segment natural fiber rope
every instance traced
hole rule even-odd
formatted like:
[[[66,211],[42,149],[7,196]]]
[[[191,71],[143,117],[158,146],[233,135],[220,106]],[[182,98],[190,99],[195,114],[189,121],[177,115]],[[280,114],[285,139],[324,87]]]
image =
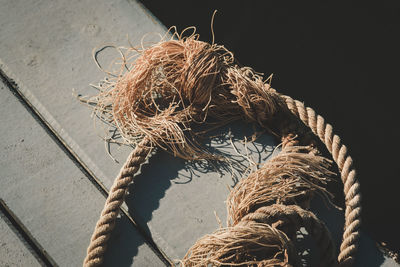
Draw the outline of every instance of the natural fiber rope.
[[[284,232],[292,239],[291,235],[296,235],[295,231],[289,234],[285,228],[291,231],[300,229],[300,227],[304,226],[306,230],[310,233],[314,240],[316,241],[320,251],[320,262],[319,266],[336,266],[337,262],[335,256],[335,247],[329,232],[324,223],[320,220],[311,212],[303,209],[296,205],[289,205],[287,206],[279,204],[273,204],[275,205],[261,207],[254,212],[243,217],[241,221],[245,221],[249,220],[261,223],[265,223],[271,225]]]
[[[352,163],[352,158],[348,155],[346,146],[341,144],[340,137],[333,133],[333,129],[331,125],[325,122],[323,117],[316,114],[314,110],[308,107],[305,107],[303,103],[288,96],[284,96],[288,108],[308,126],[321,140],[326,146],[341,171],[341,176],[344,186],[344,192],[346,201],[345,220],[345,224],[342,243],[340,247],[340,253],[338,257],[338,261],[341,266],[347,266],[352,264],[357,250],[359,235],[359,229],[361,222],[361,198],[359,190],[359,184],[356,178],[356,173]],[[150,150],[145,144],[140,144],[131,154],[122,168],[111,189],[100,218],[97,224],[87,251],[87,255],[84,262],[84,266],[98,266],[102,261],[105,251],[105,246],[107,241],[114,226],[117,215],[126,193],[128,185],[133,181],[133,176],[144,161]]]
[[[206,235],[198,240],[195,245],[191,247],[180,263],[184,267],[201,266],[284,266],[288,267],[293,266],[299,266],[300,262],[297,252],[293,243],[283,231],[263,222],[258,222],[254,220],[243,220],[234,226],[225,228],[220,228],[210,235]]]
[[[312,108],[306,107],[303,103],[288,96],[284,96],[287,105],[291,112],[301,119],[325,145],[331,154],[341,173],[341,177],[344,187],[345,202],[346,206],[345,213],[345,223],[342,243],[340,247],[340,253],[338,257],[339,263],[343,266],[351,265],[354,261],[355,256],[357,249],[359,237],[359,230],[361,223],[361,201],[360,186],[356,177],[356,173],[351,156],[348,154],[346,146],[342,144],[339,136],[333,133],[333,128],[330,124],[325,122],[324,118],[316,113]]]
[[[196,140],[197,132],[191,125],[204,123],[208,117],[215,121],[214,126],[242,118],[257,123],[282,139],[282,152],[246,179],[242,179],[231,192],[228,201],[228,212],[231,222],[228,226],[198,240],[185,256],[181,263],[185,266],[224,265],[290,266],[298,264],[296,251],[292,242],[299,227],[304,226],[317,241],[321,249],[321,265],[328,266],[338,263],[342,266],[350,265],[354,262],[359,236],[361,209],[359,186],[351,158],[330,124],[304,104],[287,96],[281,95],[264,82],[262,77],[249,68],[234,65],[233,54],[221,46],[198,41],[198,36],[194,34],[188,37],[178,36],[177,40],[172,39],[140,51],[138,58],[127,68],[125,59],[123,65],[130,71],[115,76],[116,80],[100,90],[100,94],[86,103],[95,104],[95,113],[100,119],[117,127],[121,135],[127,143],[136,145],[113,184],[88,248],[84,266],[97,266],[102,263],[108,241],[129,185],[154,145],[169,150],[176,156],[189,160],[214,159],[212,155],[199,147]],[[329,195],[325,188],[332,172],[328,169],[331,161],[322,157],[315,143],[316,139],[305,126],[309,128],[325,145],[339,168],[343,182],[346,208],[343,238],[337,262],[335,258],[332,240],[324,224],[313,214],[306,210],[314,192]]]
[[[98,266],[102,263],[106,248],[106,244],[115,225],[116,219],[119,213],[120,208],[123,202],[129,185],[133,180],[134,174],[139,170],[141,165],[145,162],[146,158],[150,152],[151,148],[147,139],[144,139],[131,153],[121,169],[112,186],[101,214],[91,238],[90,244],[87,250],[87,255],[84,261],[84,266]]]
[[[242,261],[234,263],[241,266],[253,264],[257,264],[257,266],[296,266],[300,265],[300,260],[298,257],[297,252],[291,240],[295,239],[296,231],[303,227],[307,230],[316,242],[320,252],[320,259],[319,266],[337,266],[335,247],[329,232],[325,224],[316,217],[312,212],[304,210],[296,205],[288,205],[274,204],[274,205],[262,207],[242,218],[238,223],[231,227],[219,229],[211,235],[207,235],[200,239],[187,253],[181,262],[182,266],[209,266],[209,264],[215,264],[217,260],[219,265],[233,265],[232,257],[240,257]],[[261,259],[257,259],[253,252],[247,256],[245,253],[250,250],[255,251]],[[234,239],[238,233],[247,236]]]

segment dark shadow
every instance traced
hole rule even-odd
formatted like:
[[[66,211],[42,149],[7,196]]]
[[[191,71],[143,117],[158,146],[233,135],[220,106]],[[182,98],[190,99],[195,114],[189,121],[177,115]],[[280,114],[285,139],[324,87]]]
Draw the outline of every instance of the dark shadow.
[[[166,190],[173,184],[180,184],[189,183],[194,179],[199,179],[211,172],[216,172],[223,176],[230,176],[232,180],[231,187],[235,185],[241,177],[249,172],[247,159],[239,154],[235,154],[231,143],[236,144],[239,153],[244,153],[243,148],[240,143],[246,138],[249,139],[254,133],[253,125],[242,122],[236,122],[208,133],[211,139],[203,140],[202,145],[206,149],[211,153],[225,158],[225,160],[217,161],[210,160],[206,161],[188,161],[175,157],[169,153],[160,149],[150,157],[148,164],[143,165],[140,174],[135,177],[134,183],[129,186],[129,192],[125,200],[128,206],[129,213],[135,220],[148,236],[152,236],[147,224],[151,220],[153,211],[159,208],[159,202],[165,195]],[[259,136],[253,144],[249,143],[247,149],[248,153],[256,158],[253,160],[258,164],[265,162],[276,144],[274,140],[271,136],[265,134]],[[178,171],[185,170],[187,175],[183,175]]]
[[[149,160],[148,164],[142,166],[141,174],[135,177],[134,183],[129,186],[129,192],[125,200],[129,210],[129,214],[132,216],[142,229],[144,229],[147,235],[151,237],[151,233],[146,224],[152,219],[152,212],[159,207],[159,200],[165,196],[165,191],[171,186],[172,182],[177,176],[180,169],[184,168],[185,165],[183,160],[172,157],[172,156],[164,151],[157,151]]]
[[[144,239],[136,229],[132,227],[132,224],[126,216],[122,215],[121,217],[116,220],[115,227],[107,244],[107,248],[105,256],[103,266],[132,266],[133,262],[132,261],[134,256],[136,256],[138,252],[138,248],[144,243]]]
[[[336,245],[336,252],[338,255],[340,248],[340,244],[341,244],[344,225],[344,212],[326,204],[320,197],[315,197],[311,203],[311,209],[315,212],[316,216],[324,222],[330,231],[332,237]],[[377,247],[374,242],[370,237],[366,235],[364,231],[361,231],[360,239],[359,244],[359,249],[356,256],[356,261],[354,266],[380,266],[384,261],[384,256],[382,252]]]

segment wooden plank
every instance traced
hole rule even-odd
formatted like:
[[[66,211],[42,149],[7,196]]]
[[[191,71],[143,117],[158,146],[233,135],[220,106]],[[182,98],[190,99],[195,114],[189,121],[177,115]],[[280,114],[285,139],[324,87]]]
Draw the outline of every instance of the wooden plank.
[[[0,142],[2,146],[0,157],[1,176],[0,181],[0,194],[9,207],[41,245],[60,266],[78,266],[82,264],[91,234],[105,200],[104,196],[99,192],[76,165],[67,156],[30,114],[4,84],[0,82],[0,111],[2,115],[2,122],[0,130]],[[110,246],[118,248],[125,247],[128,242],[131,246],[124,248],[123,252],[109,250],[107,257],[107,262],[123,262],[125,266],[134,262],[143,266],[165,266],[145,242],[125,215],[118,219],[119,229],[125,234],[112,238]]]
[[[95,92],[88,84],[98,82],[105,75],[98,70],[92,58],[92,50],[105,44],[128,45],[127,33],[131,42],[138,44],[145,33],[152,32],[164,32],[165,28],[156,23],[155,19],[145,13],[139,4],[134,1],[130,4],[127,0],[109,1],[61,1],[37,1],[33,2],[0,0],[0,31],[1,37],[0,68],[5,71],[8,76],[17,82],[19,89],[78,155],[102,181],[107,187],[111,185],[114,175],[119,169],[119,165],[110,163],[109,157],[104,155],[104,143],[99,137],[102,133],[94,130],[92,121],[90,117],[91,111],[79,103],[72,95],[73,87],[79,92],[90,94]],[[123,160],[128,152],[126,148],[116,152],[118,159]],[[111,55],[107,59],[112,59],[118,55],[115,51],[110,51]],[[108,166],[102,169],[97,166]]]
[[[121,164],[114,163],[106,154],[103,142],[94,131],[89,109],[81,104],[71,96],[71,89],[76,87],[78,92],[92,94],[87,84],[101,80],[104,74],[97,69],[91,58],[91,52],[94,47],[106,43],[121,45],[129,32],[132,43],[138,44],[143,35],[150,32],[165,33],[165,28],[159,24],[135,1],[91,1],[68,1],[38,2],[33,4],[5,1],[0,16],[0,33],[3,37],[0,41],[0,45],[4,48],[0,53],[0,68],[16,82],[19,90],[56,132],[63,141],[94,175],[108,188],[129,152],[128,147],[112,151]],[[131,191],[128,201],[129,213],[133,215],[140,225],[171,258],[181,258],[197,238],[216,229],[218,225],[215,218],[214,209],[223,220],[226,214],[224,201],[228,193],[227,185],[232,185],[232,179],[227,172],[223,178],[215,171],[203,176],[200,172],[207,169],[199,169],[195,171],[184,162],[173,158],[162,152],[150,160],[150,165],[144,169]],[[266,144],[271,144],[273,139],[269,138]],[[35,23],[26,23],[26,21],[35,21]],[[269,156],[269,151],[264,156]]]
[[[38,261],[39,261],[41,265],[46,266],[53,266],[57,265],[50,255],[47,252],[39,243],[25,226],[6,204],[3,199],[0,199],[0,212],[5,221],[10,227],[18,236],[20,239],[33,254]]]
[[[33,266],[42,266],[39,262],[17,234],[8,221],[6,221],[0,211],[0,213],[0,231],[0,266]]]

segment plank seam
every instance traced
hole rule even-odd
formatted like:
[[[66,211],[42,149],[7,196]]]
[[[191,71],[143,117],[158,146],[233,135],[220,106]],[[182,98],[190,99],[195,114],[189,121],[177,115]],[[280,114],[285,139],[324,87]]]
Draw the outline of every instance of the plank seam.
[[[78,156],[75,150],[81,150],[76,144],[73,148],[68,144],[66,139],[68,139],[70,143],[74,143],[73,141],[57,122],[48,113],[48,117],[52,119],[52,121],[47,121],[39,110],[45,110],[39,101],[27,90],[22,90],[15,81],[8,76],[4,70],[7,67],[0,61],[0,78],[6,86],[25,108],[28,112],[46,132],[59,147],[78,168],[83,172],[86,177],[96,188],[103,196],[107,198],[109,191],[97,177],[95,174],[83,160],[82,158]],[[162,262],[168,266],[174,265],[167,255],[157,245],[152,238],[152,237],[147,234],[145,230],[140,227],[123,206],[120,209],[124,215],[125,215],[142,237],[152,251],[159,257]],[[86,160],[96,172],[102,174],[101,170],[98,169],[86,155],[83,151],[80,151],[81,155],[84,155]],[[62,133],[57,132],[53,125],[56,125]],[[36,102],[36,106],[32,102]]]
[[[47,252],[33,236],[29,231],[19,219],[6,204],[3,199],[0,198],[0,214],[4,216],[7,223],[11,223],[10,227],[13,231],[17,233],[18,238],[22,239],[22,242],[40,263],[45,266],[58,266],[52,258]]]

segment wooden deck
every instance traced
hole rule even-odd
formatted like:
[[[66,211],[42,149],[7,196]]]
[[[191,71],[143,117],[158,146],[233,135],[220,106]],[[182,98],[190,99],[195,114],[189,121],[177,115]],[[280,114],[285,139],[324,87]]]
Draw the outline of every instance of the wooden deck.
[[[0,195],[1,201],[0,234],[0,266],[81,266],[90,237],[105,201],[108,189],[129,152],[129,148],[113,146],[111,150],[119,163],[114,162],[107,154],[99,131],[94,128],[90,110],[73,97],[72,88],[78,93],[91,95],[96,92],[88,84],[97,82],[105,76],[92,61],[92,49],[107,44],[128,45],[126,34],[133,44],[139,44],[143,35],[150,32],[165,34],[166,28],[136,1],[117,0],[113,1],[96,0],[80,1],[39,1],[35,2],[0,0],[0,109],[1,115],[0,138],[2,152],[0,156]],[[189,247],[200,237],[218,228],[214,212],[224,221],[226,216],[225,200],[235,179],[229,171],[216,172],[211,166],[192,166],[166,153],[160,152],[152,156],[142,169],[130,191],[110,243],[105,262],[105,266],[166,266],[183,257]],[[367,236],[363,236],[357,266],[397,266],[392,260],[383,256]],[[265,137],[248,150],[258,162],[264,162],[272,153],[275,145],[272,137]],[[341,234],[341,212],[334,215],[330,212],[322,214],[328,221],[339,242]],[[231,134],[239,150],[245,151],[240,139],[246,132],[246,125],[234,125]],[[215,141],[211,145],[218,151],[235,154],[228,137],[220,142]],[[108,58],[118,56],[111,53]]]

